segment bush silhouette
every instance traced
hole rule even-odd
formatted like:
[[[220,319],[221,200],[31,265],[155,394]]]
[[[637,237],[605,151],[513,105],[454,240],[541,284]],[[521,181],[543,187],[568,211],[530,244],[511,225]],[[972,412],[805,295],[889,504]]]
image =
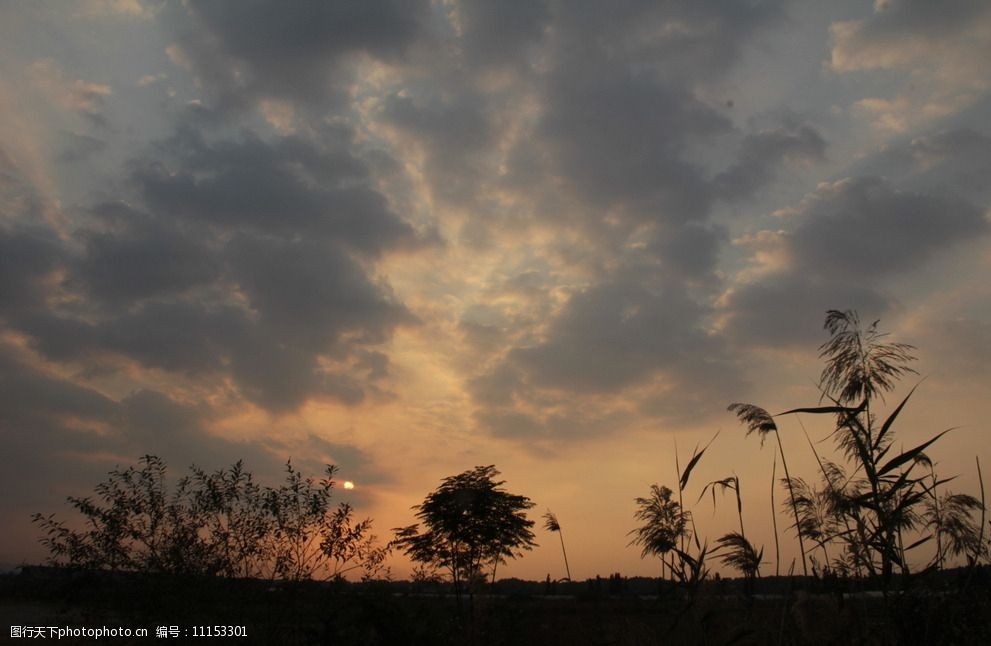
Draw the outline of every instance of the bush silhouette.
[[[229,468],[210,473],[194,467],[169,490],[164,460],[147,454],[140,461],[140,468],[116,469],[95,488],[96,498],[68,497],[68,501],[86,520],[81,529],[74,529],[51,515],[34,514],[33,520],[46,532],[42,542],[49,550],[50,564],[90,569],[296,580],[339,577],[349,571],[359,569],[368,577],[378,572],[390,548],[377,546],[369,519],[354,521],[352,508],[346,503],[331,505],[336,467],[327,466],[325,477],[319,481],[304,476],[287,462],[284,484],[274,488],[259,486],[240,461]]]

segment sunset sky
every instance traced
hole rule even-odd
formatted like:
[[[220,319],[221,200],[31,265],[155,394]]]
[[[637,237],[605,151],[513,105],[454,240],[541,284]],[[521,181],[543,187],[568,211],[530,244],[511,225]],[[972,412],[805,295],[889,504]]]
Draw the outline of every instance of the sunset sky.
[[[32,512],[69,514],[64,496],[89,492],[110,470],[156,453],[178,474],[192,464],[214,470],[242,458],[261,480],[274,483],[287,458],[313,475],[332,462],[355,488],[338,492],[383,535],[415,521],[411,509],[445,477],[479,465],[496,464],[509,490],[534,499],[533,519],[551,508],[561,521],[573,576],[659,574],[629,543],[635,503],[655,483],[676,487],[675,443],[683,459],[719,431],[684,496],[709,542],[737,526],[731,498],[697,500],[705,481],[740,476],[748,535],[770,555],[762,572],[774,573],[770,502],[773,446],[746,435],[726,406],[742,400],[776,411],[816,403],[825,310],[852,308],[917,349],[914,375],[887,399],[889,408],[921,377],[926,378],[900,420],[899,443],[911,447],[949,426],[960,427],[929,451],[941,475],[961,474],[949,487],[978,496],[975,455],[991,475],[991,4],[985,0],[767,1],[412,0],[332,2],[94,0],[67,2],[0,1],[0,563],[41,560]],[[499,573],[533,579],[564,576],[559,543],[537,524],[538,548]],[[815,479],[815,463],[798,421],[819,441],[829,428],[808,416],[780,421],[792,473]],[[783,570],[797,554],[795,539],[782,533]],[[406,577],[410,563],[396,556],[392,575]]]

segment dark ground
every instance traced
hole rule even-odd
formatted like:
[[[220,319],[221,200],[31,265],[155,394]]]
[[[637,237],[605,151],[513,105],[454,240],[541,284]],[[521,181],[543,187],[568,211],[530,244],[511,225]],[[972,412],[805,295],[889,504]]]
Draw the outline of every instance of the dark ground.
[[[0,576],[0,630],[6,638],[10,626],[112,627],[147,628],[149,637],[62,639],[59,643],[145,644],[149,643],[338,644],[578,645],[582,644],[991,644],[991,573],[988,568],[947,572],[935,577],[900,583],[906,590],[886,597],[857,590],[855,585],[783,578],[759,580],[755,598],[746,598],[739,581],[708,582],[691,594],[651,579],[612,577],[581,582],[548,583],[504,580],[474,598],[464,597],[460,603],[445,585],[398,582],[299,584],[27,568],[16,575]],[[215,626],[243,626],[248,637],[211,637],[209,642],[193,636],[195,626],[216,632]],[[156,638],[158,626],[177,627],[186,637]]]

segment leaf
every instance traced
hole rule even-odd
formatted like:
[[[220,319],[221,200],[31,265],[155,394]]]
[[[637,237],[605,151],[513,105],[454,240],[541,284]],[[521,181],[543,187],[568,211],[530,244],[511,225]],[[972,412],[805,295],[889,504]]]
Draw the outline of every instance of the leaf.
[[[811,407],[805,407],[793,409],[780,413],[775,416],[798,413],[823,414],[837,414],[858,415],[866,409],[867,400],[864,400],[858,407],[854,408],[840,405]]]
[[[878,470],[877,475],[880,476],[912,460],[929,446],[935,442],[947,433],[955,428],[950,428],[940,433],[924,443],[910,450],[900,454],[888,462]]]
[[[683,491],[687,485],[692,471],[702,457],[705,452],[716,438],[719,433],[718,431],[701,451],[698,451],[698,447],[696,446],[693,456],[682,473],[679,483],[679,489]]]
[[[930,534],[914,542],[905,548],[905,552],[911,550],[931,540],[934,537]]]

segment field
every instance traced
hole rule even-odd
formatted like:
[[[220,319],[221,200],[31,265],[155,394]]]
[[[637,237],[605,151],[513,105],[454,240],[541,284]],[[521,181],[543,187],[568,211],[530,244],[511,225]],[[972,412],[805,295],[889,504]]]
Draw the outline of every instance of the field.
[[[563,644],[982,644],[991,643],[991,568],[947,570],[938,577],[906,581],[903,591],[883,594],[799,578],[761,579],[752,598],[745,595],[739,580],[708,581],[691,592],[650,579],[613,576],[568,584],[502,580],[477,595],[458,598],[444,585],[401,582],[284,584],[269,581],[92,572],[33,567],[3,578],[0,613],[6,625],[147,628],[148,637],[111,638],[107,644],[148,643],[158,627],[177,627],[188,642],[195,634],[218,634],[225,626],[244,627],[247,637],[229,637],[224,640],[247,644],[477,644],[482,645]],[[60,643],[97,643],[93,637],[63,638]]]

